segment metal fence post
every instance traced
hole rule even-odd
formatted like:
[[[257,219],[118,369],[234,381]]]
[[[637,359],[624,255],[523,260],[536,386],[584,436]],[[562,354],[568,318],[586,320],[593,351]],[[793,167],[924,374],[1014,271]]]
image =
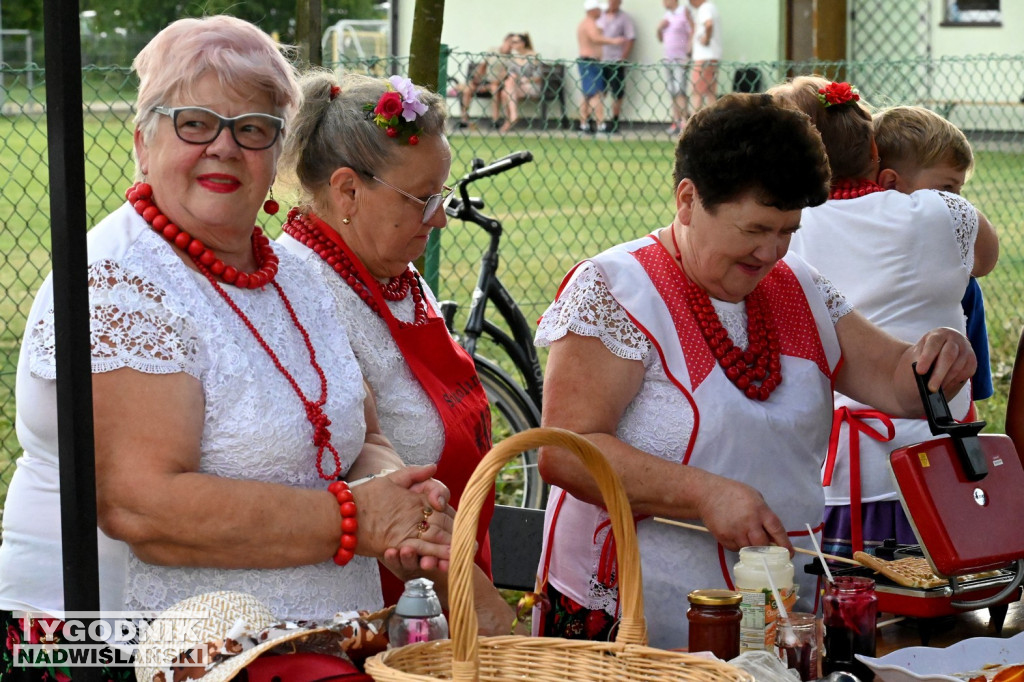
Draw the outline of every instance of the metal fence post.
[[[79,9],[78,0],[45,0],[44,15],[48,148],[57,378],[57,396],[64,594],[65,611],[99,611],[99,593],[90,342],[88,304],[84,146]],[[74,668],[74,681],[99,681],[100,668]]]

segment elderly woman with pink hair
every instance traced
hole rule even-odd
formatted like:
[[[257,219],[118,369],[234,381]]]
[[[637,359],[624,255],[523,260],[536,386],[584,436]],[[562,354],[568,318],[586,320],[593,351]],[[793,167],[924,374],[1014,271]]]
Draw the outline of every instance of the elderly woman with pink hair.
[[[432,478],[435,466],[406,467],[380,430],[374,403],[349,344],[346,330],[321,281],[299,259],[269,241],[255,224],[260,207],[275,214],[271,190],[284,140],[301,97],[293,68],[270,37],[249,23],[225,16],[175,21],[155,37],[134,60],[140,83],[134,141],[138,182],[126,191],[127,201],[90,230],[88,261],[97,481],[100,605],[103,610],[156,611],[192,595],[228,587],[254,595],[283,619],[328,619],[339,611],[379,608],[383,604],[377,560],[390,550],[428,569],[445,566],[452,520],[447,488]],[[17,377],[17,433],[24,449],[7,498],[0,563],[0,614],[12,641],[32,635],[36,616],[63,618],[52,279],[47,279],[38,293],[26,326]],[[45,668],[20,669],[7,651],[0,669],[2,676],[46,677]]]

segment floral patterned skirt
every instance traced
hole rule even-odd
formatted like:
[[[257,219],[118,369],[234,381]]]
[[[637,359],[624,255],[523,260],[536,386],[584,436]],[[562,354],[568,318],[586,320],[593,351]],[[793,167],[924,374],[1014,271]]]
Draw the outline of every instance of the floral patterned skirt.
[[[610,641],[614,636],[618,621],[603,610],[591,610],[584,607],[574,600],[563,594],[549,583],[546,587],[546,593],[550,606],[544,613],[540,634],[545,636],[596,641]]]
[[[50,640],[47,632],[60,633],[62,623],[57,619],[36,619],[29,617],[16,617],[9,611],[0,611],[0,626],[4,636],[3,644],[0,648],[0,679],[4,682],[68,682],[71,678],[71,671],[69,667],[39,665],[35,666],[15,665],[15,646],[23,644],[41,644],[50,641],[57,643],[61,642],[59,633]],[[104,682],[131,682],[135,681],[134,668],[130,667],[105,668],[101,669],[100,679]]]

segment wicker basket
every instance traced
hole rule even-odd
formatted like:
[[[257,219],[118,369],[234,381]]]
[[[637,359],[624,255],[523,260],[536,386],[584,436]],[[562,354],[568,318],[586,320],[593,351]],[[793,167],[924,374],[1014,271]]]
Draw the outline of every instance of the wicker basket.
[[[751,682],[752,676],[734,666],[686,654],[648,647],[644,615],[638,544],[628,499],[616,474],[594,444],[575,434],[561,429],[537,428],[513,435],[495,446],[478,465],[462,496],[454,527],[449,589],[452,639],[407,645],[378,654],[366,662],[366,672],[379,681],[435,680],[439,679],[499,681],[521,680],[561,682],[574,681],[689,681],[720,680]],[[598,642],[546,637],[502,636],[482,637],[477,634],[478,624],[474,608],[471,576],[477,526],[481,507],[501,467],[520,452],[547,445],[559,446],[578,455],[597,482],[609,512],[616,541],[622,614],[615,642]]]

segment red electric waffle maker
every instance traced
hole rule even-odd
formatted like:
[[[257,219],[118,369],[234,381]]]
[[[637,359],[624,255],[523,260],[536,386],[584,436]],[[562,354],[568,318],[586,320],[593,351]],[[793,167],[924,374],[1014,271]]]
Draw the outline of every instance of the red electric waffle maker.
[[[932,393],[927,388],[928,375],[921,376],[914,371],[932,434],[941,437],[893,450],[889,462],[902,505],[920,543],[923,554],[936,574],[948,578],[954,594],[960,592],[955,577],[1009,567],[1015,574],[1005,590],[980,602],[951,602],[971,609],[997,602],[1015,590],[1024,577],[1024,468],[1011,440],[1007,436],[997,434],[979,435],[986,422],[959,423],[953,420],[943,391]]]
[[[959,423],[953,420],[943,392],[931,393],[927,388],[928,376],[920,376],[914,371],[932,433],[939,438],[893,450],[890,456],[890,468],[903,505],[920,545],[897,545],[893,539],[875,551],[877,556],[889,560],[923,555],[935,573],[948,579],[946,585],[928,588],[902,586],[866,567],[835,567],[833,575],[861,575],[875,578],[879,611],[921,619],[921,644],[927,645],[930,629],[927,620],[988,607],[997,633],[1001,631],[1008,604],[1021,598],[1024,575],[1024,469],[1010,439],[1003,435],[979,435],[986,422]],[[807,572],[821,575],[823,571],[818,561],[804,566]],[[956,576],[982,573],[986,575],[957,580]]]

